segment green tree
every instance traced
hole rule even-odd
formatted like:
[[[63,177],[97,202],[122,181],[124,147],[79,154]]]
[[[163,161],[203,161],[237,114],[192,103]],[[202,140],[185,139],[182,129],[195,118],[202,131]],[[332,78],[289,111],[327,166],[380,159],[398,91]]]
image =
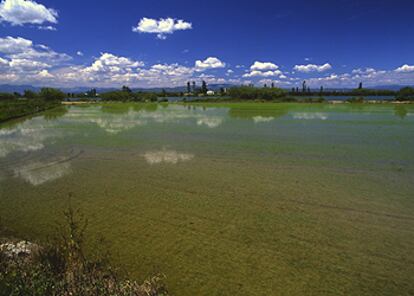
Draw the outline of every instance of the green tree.
[[[23,96],[24,97],[28,99],[34,99],[38,97],[38,94],[33,91],[29,90],[25,90]]]
[[[413,101],[414,99],[414,88],[412,87],[405,87],[399,90],[396,96],[396,100],[401,101]]]
[[[46,100],[51,101],[55,100],[57,101],[61,101],[65,98],[65,94],[61,91],[59,89],[49,88],[42,88],[38,96]]]
[[[206,92],[208,91],[206,82],[203,80],[202,83],[201,92],[204,94],[208,93]]]
[[[132,93],[132,91],[129,87],[124,85],[123,87],[122,85],[122,90],[123,92]]]

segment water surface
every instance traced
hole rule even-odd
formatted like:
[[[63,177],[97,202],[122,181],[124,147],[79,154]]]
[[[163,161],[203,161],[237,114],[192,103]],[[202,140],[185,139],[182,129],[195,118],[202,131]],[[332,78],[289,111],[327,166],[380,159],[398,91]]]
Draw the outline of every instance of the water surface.
[[[158,271],[166,274],[171,292],[176,295],[408,295],[414,292],[414,106],[386,104],[353,105],[309,104],[136,104],[109,104],[64,107],[33,117],[0,125],[0,215],[3,224],[30,238],[46,238],[53,230],[54,223],[60,219],[70,196],[73,203],[83,211],[89,220],[89,234],[93,237],[102,235],[106,238],[115,263],[140,280]]]

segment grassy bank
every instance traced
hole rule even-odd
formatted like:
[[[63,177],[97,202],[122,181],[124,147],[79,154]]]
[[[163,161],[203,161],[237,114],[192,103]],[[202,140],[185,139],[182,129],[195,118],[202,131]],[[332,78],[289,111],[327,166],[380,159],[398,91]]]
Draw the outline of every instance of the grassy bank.
[[[47,110],[53,108],[60,106],[60,101],[52,101],[41,99],[36,99],[20,100],[14,99],[16,100],[8,100],[0,102],[0,123],[8,120],[17,118],[33,114]]]

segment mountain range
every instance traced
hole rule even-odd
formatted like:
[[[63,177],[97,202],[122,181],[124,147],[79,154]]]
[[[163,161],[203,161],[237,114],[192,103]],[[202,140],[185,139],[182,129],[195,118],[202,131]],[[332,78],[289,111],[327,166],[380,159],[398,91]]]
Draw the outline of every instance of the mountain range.
[[[16,85],[4,84],[0,86],[0,92],[7,93],[11,93],[15,92],[22,93],[26,90],[30,90],[36,92],[40,91],[42,87],[38,86],[28,85]],[[153,88],[132,88],[133,92],[134,91],[162,92],[163,89],[168,92],[186,92],[186,86],[182,86],[178,87],[169,87],[163,88],[159,87]],[[68,93],[82,93],[88,91],[94,87],[71,87],[69,88],[60,88],[63,92]],[[396,91],[408,85],[382,85],[380,86],[368,87],[371,89],[392,90]],[[231,84],[209,84],[208,88],[215,91],[221,88],[229,88],[235,86]],[[110,91],[119,90],[120,88],[109,87],[107,88],[101,88],[97,87],[96,89],[98,93],[101,93]],[[325,90],[342,90],[342,91],[351,89],[340,88],[341,89],[328,88]]]

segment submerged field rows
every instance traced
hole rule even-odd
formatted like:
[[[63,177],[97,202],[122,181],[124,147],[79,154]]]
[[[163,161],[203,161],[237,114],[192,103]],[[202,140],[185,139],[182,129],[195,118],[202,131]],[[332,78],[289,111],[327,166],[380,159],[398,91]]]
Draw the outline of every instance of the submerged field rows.
[[[409,106],[404,119],[395,115],[393,106],[368,106],[364,109],[340,106],[281,104],[223,104],[166,105],[148,109],[141,104],[131,105],[72,107],[63,116],[47,121],[39,117],[2,129],[3,167],[0,177],[0,214],[3,222],[28,238],[47,238],[71,195],[72,203],[81,208],[89,220],[89,233],[91,237],[105,236],[113,261],[138,280],[159,271],[165,273],[171,292],[176,295],[310,295],[408,295],[413,293],[414,255],[412,248],[414,242],[413,187],[414,160],[411,154],[414,143],[412,139],[414,112]],[[43,137],[27,138],[22,129],[30,127]],[[23,152],[21,142],[41,148]]]

